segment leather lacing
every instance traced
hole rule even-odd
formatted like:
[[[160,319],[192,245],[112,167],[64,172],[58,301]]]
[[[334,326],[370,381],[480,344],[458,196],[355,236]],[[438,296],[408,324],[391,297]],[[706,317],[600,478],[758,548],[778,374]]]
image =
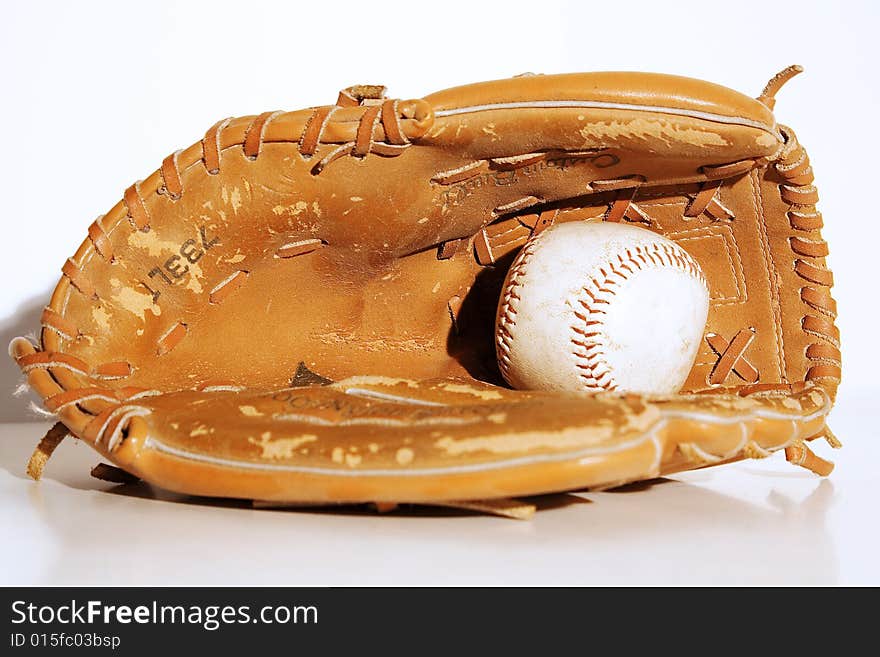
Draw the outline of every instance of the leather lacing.
[[[754,335],[752,331],[743,330],[729,343],[719,336],[711,335],[710,344],[720,357],[709,382],[721,382],[732,369],[739,368],[741,377],[754,385],[744,386],[740,392],[744,397],[771,387],[789,393],[804,383],[815,382],[839,383],[841,372],[839,332],[835,325],[836,304],[830,293],[834,278],[824,261],[829,252],[827,244],[819,234],[823,224],[821,213],[817,210],[818,195],[808,155],[790,128],[778,126],[785,142],[774,158],[772,165],[784,181],[779,187],[780,196],[790,207],[786,217],[795,233],[788,239],[794,258],[792,267],[804,284],[798,292],[806,310],[801,319],[802,331],[818,339],[806,347],[805,355],[812,364],[807,368],[803,383],[783,384],[756,384],[758,372],[742,355]],[[717,193],[727,177],[740,174],[757,165],[755,161],[747,160],[703,171],[709,180],[701,184],[699,192],[690,199],[683,215],[690,218],[706,213],[715,220],[733,218],[733,213],[721,203]],[[650,221],[634,202],[638,187],[643,181],[631,178],[592,182],[591,189],[597,192],[617,191],[616,197],[610,203],[604,216],[605,221]],[[829,474],[834,465],[815,455],[802,440],[785,449],[786,459],[823,476]],[[507,332],[502,324],[499,334],[498,352],[501,371],[507,379],[509,352],[506,348]],[[492,264],[494,259],[479,258],[480,235],[486,243],[485,250],[491,253],[497,245],[488,238],[487,229],[482,229],[474,243],[479,264]],[[447,173],[449,180],[455,181],[473,175],[474,166]],[[820,434],[834,449],[841,446],[837,439],[826,426]],[[777,77],[783,81],[799,71],[799,67],[791,67]],[[518,238],[517,243],[531,244],[526,235]]]
[[[347,155],[362,159],[371,154],[387,157],[399,156],[412,144],[410,136],[424,133],[426,124],[409,128],[409,137],[400,119],[419,113],[413,109],[403,110],[398,99],[384,99],[385,87],[362,85],[342,90],[335,106],[316,107],[299,132],[286,139],[275,136],[273,142],[295,143],[302,160],[313,159],[323,143],[337,144],[338,137],[324,138],[338,108],[364,106],[353,139],[337,145],[311,167],[311,175],[319,175],[329,164]],[[94,382],[125,379],[133,375],[134,369],[128,362],[112,362],[92,366],[81,359],[62,352],[37,350],[16,359],[25,375],[39,369],[49,377],[57,391],[47,396],[44,403],[51,412],[74,411],[90,416],[83,434],[96,442],[118,440],[118,429],[130,416],[143,414],[147,409],[132,405],[137,399],[156,394],[160,391],[132,387],[115,389],[93,385],[74,387],[62,384],[55,372],[64,370]],[[229,130],[234,119],[226,118],[214,124],[200,142],[200,158],[186,163],[181,158],[184,151],[178,150],[166,157],[158,170],[159,182],[155,192],[175,202],[185,193],[182,172],[200,161],[208,175],[220,174],[222,151],[236,144],[223,146],[224,131]],[[149,232],[151,219],[142,180],[125,189],[122,202],[125,217],[135,230]],[[262,113],[251,120],[239,142],[245,157],[253,162],[262,151],[270,123],[284,113],[276,111]],[[99,216],[88,228],[88,238],[97,256],[111,263],[115,262],[115,254],[104,216]],[[41,323],[44,331],[53,331],[63,340],[74,341],[83,335],[74,322],[52,308],[45,308]],[[80,264],[71,258],[63,266],[62,273],[74,289],[87,298],[98,300],[97,290]],[[245,282],[249,272],[242,270],[234,272],[211,290],[208,301],[212,304],[220,304]],[[161,336],[155,352],[160,356],[174,349],[187,335],[188,326],[179,321]],[[277,257],[287,258],[308,253],[324,245],[324,241],[311,239],[284,245],[279,250]],[[63,435],[59,428],[34,456],[32,474],[37,479],[48,455]],[[205,390],[227,390],[229,385],[213,385]]]
[[[399,99],[384,99],[384,87],[363,85],[342,90],[335,106],[316,107],[298,134],[292,135],[288,141],[296,144],[300,155],[305,161],[315,156],[335,111],[341,107],[364,106],[355,134],[355,139],[338,145],[312,166],[311,173],[316,176],[332,162],[346,155],[361,158],[373,153],[383,156],[398,156],[412,144],[401,123],[402,112]],[[232,118],[226,118],[214,124],[206,133],[201,142],[201,161],[210,176],[220,173],[223,132],[231,126]],[[173,200],[179,200],[184,192],[182,170],[188,167],[179,160],[183,151],[178,150],[165,158],[159,170],[160,182],[157,192]],[[244,133],[241,145],[245,157],[252,161],[258,158],[264,144],[267,128],[282,112],[275,111],[263,113],[253,118]],[[140,181],[125,190],[123,202],[127,219],[137,231],[150,231],[150,216]],[[110,263],[116,260],[113,247],[102,217],[97,218],[88,229],[89,239],[98,255]],[[74,288],[86,297],[98,299],[96,289],[83,270],[73,259],[68,259],[61,271]],[[62,338],[73,339],[80,334],[70,321],[47,309],[44,327],[57,332]],[[218,303],[242,283],[249,272],[236,272],[212,293],[210,303]],[[310,252],[324,244],[319,240],[307,240],[303,243],[292,243],[279,249],[278,257],[290,257]],[[167,353],[186,335],[185,328],[177,324],[159,341],[158,353]],[[382,140],[376,138],[378,125],[382,127]]]
[[[804,283],[799,296],[808,310],[802,318],[802,329],[819,340],[806,347],[806,357],[814,364],[807,371],[805,381],[840,380],[839,334],[834,324],[836,305],[829,292],[834,278],[822,260],[829,251],[818,233],[824,223],[815,206],[818,199],[808,158],[791,129],[779,126],[786,143],[773,166],[785,182],[779,186],[782,198],[792,207],[787,215],[791,228],[799,232],[788,240],[795,256],[794,270]],[[146,408],[130,405],[134,400],[160,392],[135,388],[110,389],[97,387],[64,389],[51,370],[64,369],[91,379],[121,379],[131,375],[132,365],[123,362],[107,363],[92,367],[67,353],[39,351],[17,359],[25,373],[38,369],[54,380],[60,391],[46,398],[46,406],[57,412],[73,407],[91,417],[82,435],[97,443],[107,438],[109,450],[115,447],[120,438],[119,427],[127,424],[132,417],[148,412]],[[318,175],[332,162],[347,155],[362,158],[372,153],[382,156],[398,156],[412,144],[402,127],[399,100],[383,100],[384,88],[363,86],[342,91],[336,105],[316,108],[299,133],[284,141],[295,142],[300,156],[307,161],[316,156],[325,132],[338,108],[364,105],[354,138],[338,145],[311,167],[311,174]],[[220,174],[223,136],[233,120],[228,118],[215,123],[201,140],[200,158],[194,162],[180,162],[182,150],[165,157],[159,170],[160,184],[156,192],[178,201],[185,192],[181,172],[200,160],[209,176]],[[717,218],[730,212],[718,203],[716,182],[752,166],[754,162],[741,162],[704,172],[708,180],[686,210],[687,217],[707,211]],[[268,111],[252,119],[240,143],[246,158],[256,160],[262,151],[268,126],[282,113]],[[150,217],[140,181],[127,188],[123,196],[124,215],[136,230],[150,231]],[[631,190],[640,181],[621,181],[619,198],[609,208],[612,218],[636,221],[644,218],[632,206]],[[98,217],[88,229],[88,238],[98,256],[112,263],[115,257],[103,217]],[[48,307],[43,315],[42,328],[56,333],[63,339],[74,340],[81,334],[73,322]],[[72,287],[87,297],[97,298],[96,290],[79,265],[69,258],[62,270]],[[826,470],[825,462],[817,459],[801,441],[785,449],[788,459],[817,471]],[[34,455],[34,476],[38,477],[45,459],[67,432],[59,422]],[[211,303],[219,303],[241,283],[248,272],[238,272],[212,290]],[[178,323],[162,337],[157,351],[169,350],[186,335],[186,324]],[[461,171],[449,172],[445,185],[478,173],[479,167],[463,167]],[[530,153],[503,164],[516,166],[532,162],[537,155]],[[89,400],[106,401],[100,412],[89,409]],[[294,244],[279,258],[292,254],[302,246]],[[825,436],[834,447],[840,445],[829,432]],[[375,138],[379,125],[384,133],[381,140]]]
[[[354,139],[340,144],[327,153],[311,167],[311,175],[318,175],[331,163],[348,155],[362,159],[371,153],[390,158],[402,154],[412,143],[401,123],[402,114],[399,99],[384,99],[384,87],[361,85],[341,91],[336,105],[319,107],[314,110],[298,135],[293,135],[289,141],[297,144],[299,154],[305,160],[313,159],[324,140],[324,134],[336,111],[341,107],[363,106],[364,110],[360,117]],[[209,176],[220,173],[223,131],[229,127],[232,119],[226,118],[213,125],[206,133],[201,143],[201,160]],[[246,158],[256,160],[261,152],[269,124],[284,112],[270,111],[254,117],[247,128],[241,145]],[[176,151],[164,159],[159,171],[162,181],[157,193],[168,195],[173,200],[179,199],[184,192],[181,172],[182,166],[178,159],[182,151]],[[146,231],[149,227],[149,216],[138,182],[126,189],[124,200],[128,216],[135,228]],[[105,233],[102,227],[97,221],[89,232],[99,239]],[[376,139],[377,129],[381,125],[382,139]]]
[[[740,391],[741,395],[772,393],[775,387],[787,393],[799,389],[811,382],[838,384],[841,376],[841,362],[839,332],[834,323],[837,314],[836,303],[829,292],[834,278],[823,259],[828,255],[828,247],[819,232],[823,225],[822,217],[816,206],[818,195],[808,155],[790,128],[779,125],[785,143],[772,165],[785,182],[779,185],[780,196],[790,207],[787,216],[791,228],[798,233],[789,237],[789,245],[794,255],[793,270],[804,283],[798,293],[807,310],[801,320],[802,331],[820,340],[807,345],[805,355],[813,364],[806,372],[803,383],[783,384],[761,384],[743,387]],[[791,463],[805,468],[821,476],[828,476],[834,468],[833,463],[818,456],[807,446],[806,441],[796,441],[785,448],[785,458]],[[780,86],[786,80],[801,71],[800,67],[794,66],[782,72],[768,84],[768,88]],[[819,434],[809,439],[823,437],[834,449],[842,445],[826,425]],[[772,108],[772,94],[766,90],[760,99]]]
[[[813,183],[814,177],[808,156],[791,129],[779,126],[786,142],[773,167],[785,181],[779,187],[782,199],[791,206],[787,214],[791,228],[797,233],[789,238],[789,244],[795,256],[793,267],[796,274],[804,283],[798,293],[807,310],[800,321],[804,332],[819,339],[806,347],[805,355],[812,363],[805,376],[806,381],[830,381],[836,384],[840,381],[841,365],[838,328],[833,324],[837,313],[836,304],[830,293],[833,280],[832,272],[826,267],[824,259],[828,254],[828,247],[819,232],[823,225],[821,214],[816,208],[818,193]]]

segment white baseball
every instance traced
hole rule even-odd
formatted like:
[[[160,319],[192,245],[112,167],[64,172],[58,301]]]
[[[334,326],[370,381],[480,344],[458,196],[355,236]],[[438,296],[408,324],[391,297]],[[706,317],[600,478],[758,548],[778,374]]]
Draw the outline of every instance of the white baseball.
[[[607,222],[569,222],[553,225],[529,240],[515,259],[505,281],[496,318],[496,351],[501,372],[509,384],[518,389],[631,392],[652,395],[670,394],[680,390],[694,363],[708,315],[709,295],[706,279],[697,262],[676,243],[647,229]]]

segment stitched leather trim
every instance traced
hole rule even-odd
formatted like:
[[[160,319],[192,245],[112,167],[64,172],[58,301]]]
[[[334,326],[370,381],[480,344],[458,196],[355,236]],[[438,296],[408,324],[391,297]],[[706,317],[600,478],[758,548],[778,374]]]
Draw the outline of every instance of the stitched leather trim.
[[[128,187],[124,193],[123,201],[127,210],[128,216],[134,227],[138,230],[149,230],[150,218],[140,190],[140,181]]]
[[[88,236],[98,254],[106,260],[112,260],[113,256],[113,252],[112,245],[106,232],[103,227],[102,223],[103,215],[95,219],[88,229]]]
[[[168,353],[176,347],[186,336],[188,332],[186,324],[179,322],[173,326],[159,339],[157,349],[157,355],[161,356]]]
[[[41,324],[43,328],[52,330],[59,334],[62,338],[69,340],[75,339],[80,333],[76,325],[70,320],[64,317],[47,306],[43,311],[41,317]]]
[[[220,169],[220,161],[221,147],[220,136],[222,131],[228,126],[233,119],[230,117],[221,120],[214,124],[206,133],[201,143],[202,149],[202,158],[205,168],[210,175],[216,175]]]
[[[70,257],[62,267],[62,273],[78,291],[87,297],[97,298],[96,289],[81,268]]]
[[[163,161],[160,169],[163,185],[160,191],[164,191],[173,200],[179,199],[183,190],[178,163],[178,158],[181,151],[178,150],[166,157]]]
[[[245,156],[251,159],[256,159],[260,152],[265,134],[266,129],[270,121],[281,113],[280,111],[269,111],[261,114],[254,119],[246,131],[243,145],[243,149]]]
[[[795,230],[816,235],[800,235],[789,238],[790,249],[797,257],[794,261],[794,269],[796,274],[810,284],[801,288],[800,296],[806,310],[818,311],[820,315],[805,313],[801,320],[802,331],[820,340],[807,345],[805,356],[816,364],[808,368],[804,380],[829,379],[836,384],[840,378],[839,332],[834,323],[836,315],[836,304],[828,289],[833,285],[833,275],[823,261],[828,254],[827,244],[818,233],[822,226],[822,217],[815,207],[818,197],[817,189],[813,184],[813,173],[808,156],[791,129],[785,126],[779,126],[786,143],[773,167],[786,182],[779,186],[781,198],[792,207],[787,216],[791,227]]]

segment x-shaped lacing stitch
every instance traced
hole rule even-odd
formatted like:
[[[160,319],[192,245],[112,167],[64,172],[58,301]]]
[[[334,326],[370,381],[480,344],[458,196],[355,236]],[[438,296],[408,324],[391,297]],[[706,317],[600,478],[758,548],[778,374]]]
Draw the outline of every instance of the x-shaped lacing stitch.
[[[718,197],[719,190],[725,180],[707,181],[702,184],[700,190],[689,202],[684,212],[684,217],[697,217],[705,212],[710,218],[715,220],[724,219],[728,220],[734,218],[732,211],[722,204]]]
[[[745,352],[755,338],[755,332],[751,329],[744,329],[739,331],[733,339],[729,342],[720,335],[711,333],[706,336],[707,343],[719,357],[709,377],[709,384],[716,385],[723,383],[732,371],[743,380],[750,383],[758,382],[759,372],[745,357]]]
[[[652,221],[650,217],[633,201],[638,188],[634,187],[630,189],[623,189],[619,191],[615,200],[611,202],[605,216],[605,220],[609,222],[620,222],[621,219],[625,219],[631,222],[641,223],[651,225]]]

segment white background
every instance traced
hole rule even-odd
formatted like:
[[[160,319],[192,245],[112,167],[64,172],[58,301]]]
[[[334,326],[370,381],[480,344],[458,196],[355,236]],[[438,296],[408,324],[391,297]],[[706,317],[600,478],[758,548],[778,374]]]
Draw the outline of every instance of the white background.
[[[557,2],[331,2],[308,3],[254,0],[195,2],[4,2],[0,33],[0,124],[4,131],[0,173],[0,341],[34,330],[61,266],[85,236],[90,221],[113,206],[128,185],[154,171],[167,153],[195,142],[215,120],[227,116],[332,103],[339,89],[354,83],[385,83],[394,97],[417,97],[444,87],[530,71],[547,73],[586,70],[650,70],[707,79],[756,96],[773,73],[795,62],[807,68],[778,94],[777,119],[793,127],[813,159],[837,285],[844,360],[843,409],[869,409],[876,377],[877,273],[880,224],[876,209],[878,178],[878,2]],[[0,362],[0,421],[32,420],[24,402],[9,395],[19,378],[12,362]],[[843,437],[855,463],[863,442],[872,439],[871,420],[848,417],[839,422],[864,434]]]

